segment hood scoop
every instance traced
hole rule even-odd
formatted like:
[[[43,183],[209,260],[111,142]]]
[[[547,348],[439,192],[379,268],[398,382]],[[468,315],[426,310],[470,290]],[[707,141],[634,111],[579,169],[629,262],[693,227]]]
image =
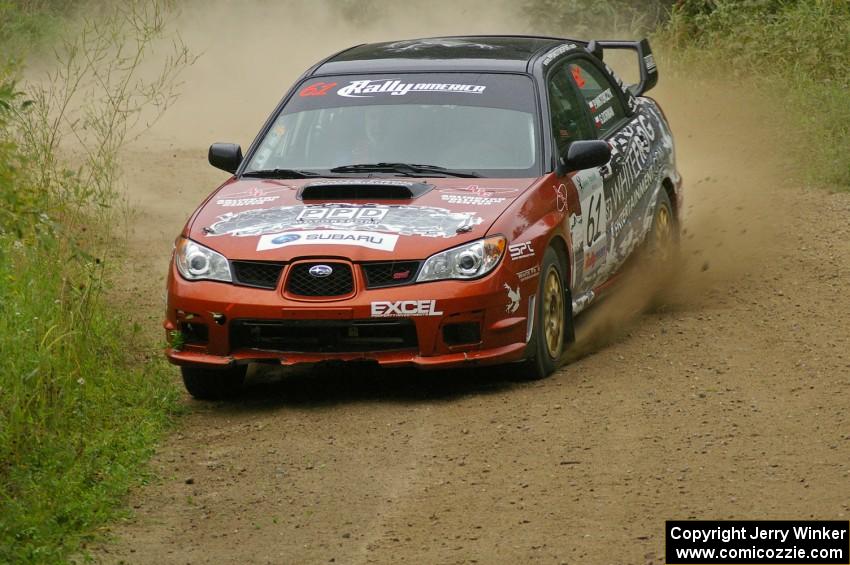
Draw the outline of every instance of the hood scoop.
[[[310,200],[342,200],[347,201],[366,200],[370,201],[379,200],[409,200],[417,198],[433,189],[433,185],[420,182],[414,182],[392,179],[342,179],[338,180],[325,180],[317,181],[306,184],[299,190],[298,198],[305,201]]]

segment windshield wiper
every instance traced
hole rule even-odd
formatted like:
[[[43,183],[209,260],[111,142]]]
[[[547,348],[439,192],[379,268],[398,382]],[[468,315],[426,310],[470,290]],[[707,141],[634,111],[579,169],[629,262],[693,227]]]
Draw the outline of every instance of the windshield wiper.
[[[435,175],[441,175],[465,178],[476,178],[481,176],[471,172],[448,169],[444,167],[433,165],[381,162],[372,164],[356,164],[339,166],[330,169],[330,172],[339,173],[374,172],[396,172],[410,176],[426,174]]]
[[[277,179],[294,178],[308,178],[318,176],[321,174],[313,171],[277,168],[275,169],[270,169],[250,171],[243,173],[244,177]]]

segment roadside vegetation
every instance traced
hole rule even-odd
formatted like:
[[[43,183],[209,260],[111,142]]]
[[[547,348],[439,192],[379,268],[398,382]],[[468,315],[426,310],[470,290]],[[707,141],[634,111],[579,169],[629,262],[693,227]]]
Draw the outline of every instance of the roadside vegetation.
[[[0,51],[8,54],[0,64],[0,206],[0,563],[41,563],[62,561],[85,546],[98,527],[114,515],[129,487],[144,478],[144,463],[177,406],[178,393],[161,360],[138,363],[151,354],[126,307],[116,307],[108,301],[109,278],[116,269],[133,268],[116,260],[122,244],[119,149],[174,101],[177,74],[191,59],[186,49],[177,41],[163,68],[143,74],[142,62],[165,29],[165,9],[157,1],[132,2],[102,11],[96,20],[75,21],[67,36],[59,32],[71,22],[71,2],[0,2]],[[51,71],[34,82],[22,82],[20,62],[36,44],[51,44]]]
[[[528,0],[527,7],[535,28],[562,35],[572,33],[583,37],[606,36],[629,37],[650,36],[657,56],[662,59],[662,81],[665,72],[726,82],[729,88],[745,88],[762,95],[765,103],[774,106],[775,124],[787,150],[787,158],[810,183],[850,190],[850,104],[847,97],[850,90],[850,3],[845,0]]]
[[[676,5],[668,22],[661,27],[656,37],[678,69],[713,77],[734,77],[760,91],[768,103],[772,103],[788,159],[796,163],[810,182],[850,190],[850,38],[850,3],[845,0],[684,0]]]
[[[177,39],[160,69],[143,73],[143,62],[165,32],[169,0],[137,0],[98,4],[97,19],[80,21],[77,15],[89,4],[66,0],[0,0],[0,221],[0,563],[60,562],[81,549],[103,523],[114,517],[129,487],[144,479],[144,463],[178,406],[179,393],[158,354],[150,351],[128,307],[108,302],[111,274],[134,267],[121,260],[123,207],[119,192],[121,147],[151,124],[174,100],[180,72],[193,58]],[[850,4],[845,0],[525,0],[533,29],[558,35],[652,36],[656,50],[675,71],[703,77],[733,77],[738,83],[765,93],[787,136],[787,153],[815,183],[850,188]],[[35,52],[51,54],[50,73],[35,82],[22,82],[22,61]],[[361,3],[339,0],[343,13],[363,11]]]

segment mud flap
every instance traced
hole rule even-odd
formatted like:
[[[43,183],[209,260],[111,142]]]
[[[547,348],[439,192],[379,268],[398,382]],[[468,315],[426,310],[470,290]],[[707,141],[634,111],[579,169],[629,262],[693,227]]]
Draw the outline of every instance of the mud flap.
[[[573,314],[573,303],[570,289],[568,287],[564,289],[565,300],[564,303],[565,313],[564,350],[565,352],[569,345],[575,342],[575,332]]]

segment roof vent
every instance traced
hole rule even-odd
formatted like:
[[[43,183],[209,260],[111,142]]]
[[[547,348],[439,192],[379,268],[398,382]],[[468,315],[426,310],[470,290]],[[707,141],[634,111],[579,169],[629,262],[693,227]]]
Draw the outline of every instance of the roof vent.
[[[297,197],[304,200],[407,200],[414,199],[431,190],[434,186],[420,182],[413,182],[391,179],[353,179],[349,180],[324,180],[308,183],[301,188]]]

